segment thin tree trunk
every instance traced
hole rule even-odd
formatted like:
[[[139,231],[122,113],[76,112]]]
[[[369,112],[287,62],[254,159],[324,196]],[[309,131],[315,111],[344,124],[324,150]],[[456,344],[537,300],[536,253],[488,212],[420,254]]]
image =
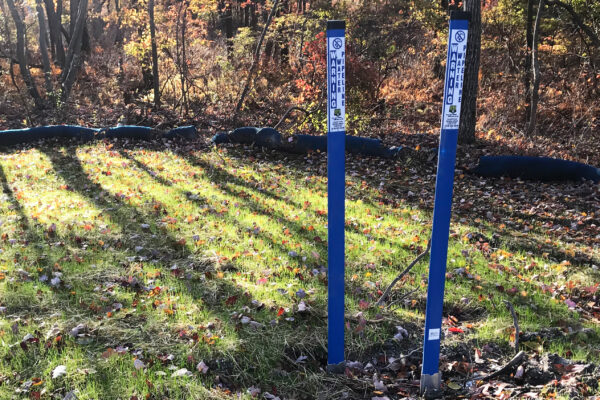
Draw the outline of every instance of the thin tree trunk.
[[[539,29],[543,10],[545,5],[544,0],[540,0],[538,7],[533,33],[532,52],[533,85],[532,90],[532,98],[529,122],[527,133],[531,134],[535,133],[537,120],[537,107],[539,100],[540,72],[538,56]]]
[[[92,7],[94,12],[94,16],[90,22],[91,28],[91,35],[95,40],[99,40],[104,32],[104,28],[106,24],[101,16],[102,9],[105,1],[101,0],[93,0]],[[110,4],[110,2],[107,3]]]
[[[73,39],[73,33],[76,28],[79,7],[82,0],[70,0],[70,13],[69,36]],[[89,33],[86,25],[84,23],[81,39],[80,51],[87,53],[91,50]],[[86,14],[87,12],[87,5],[86,7]],[[86,0],[86,4],[89,2]]]
[[[160,91],[159,80],[158,59],[156,39],[156,30],[154,14],[154,0],[148,0],[148,10],[150,22],[151,43],[152,63],[153,84],[154,92],[154,103],[157,108],[160,104]]]
[[[57,9],[55,12],[53,0],[44,0],[52,46],[52,52],[54,61],[58,63],[58,65],[64,68],[65,60],[65,53],[62,38],[62,34],[60,31],[60,22],[62,10],[62,1],[59,0]]]
[[[260,54],[263,42],[267,31],[279,4],[279,0],[275,0],[271,11],[268,17],[262,32],[254,54],[253,60],[246,82],[242,91],[234,113],[234,120],[236,119],[239,112],[240,111],[246,96],[250,88],[256,68],[260,59]]]
[[[304,65],[304,44],[306,29],[306,25],[309,19],[305,17],[302,25],[298,51],[297,58],[298,62],[300,66],[300,70],[303,69]]]
[[[73,38],[73,34],[77,17],[78,6],[80,0],[70,0],[69,3],[69,35]]]
[[[47,96],[51,94],[53,90],[51,79],[51,71],[50,60],[48,54],[48,47],[46,39],[46,32],[47,30],[44,15],[44,11],[42,7],[42,0],[36,0],[36,10],[38,15],[39,31],[39,43],[42,62],[45,82],[46,94]]]
[[[478,90],[479,69],[481,42],[481,0],[466,0],[464,4],[464,9],[472,14],[468,32],[463,89],[461,104],[461,112],[458,141],[462,143],[471,143],[475,141],[475,131],[477,119],[476,114]]]
[[[66,56],[66,62],[65,67],[61,76],[62,90],[61,96],[63,101],[67,99],[80,67],[81,59],[81,53],[84,29],[87,16],[87,10],[88,0],[79,0],[79,4],[76,21],[73,32],[70,39],[69,46]]]
[[[43,109],[44,103],[37,89],[35,82],[32,77],[28,68],[25,45],[25,26],[17,9],[13,0],[6,0],[12,16],[15,23],[17,35],[17,41],[16,56],[19,63],[20,71],[22,77],[28,90],[34,101],[36,108]]]
[[[257,6],[255,1],[254,0],[250,6],[250,15],[251,13],[250,23],[251,27],[255,28],[257,24],[258,20],[258,17],[256,11],[256,6]]]
[[[532,62],[531,55],[533,40],[534,6],[534,0],[528,0],[528,4],[526,18],[526,40],[527,48],[524,66],[525,70],[524,79],[524,85],[526,92],[525,122],[529,118],[531,107],[531,74],[532,76],[531,65]]]
[[[6,17],[4,19],[3,17],[4,23],[4,32],[3,32],[5,39],[6,37],[6,42],[8,46],[8,52],[6,55],[10,60],[12,64],[14,56],[12,53],[13,46],[12,45],[11,34],[9,26],[8,18]],[[0,9],[5,17],[8,15],[6,11],[5,4],[3,0],[0,0]]]
[[[187,66],[186,43],[186,32],[187,22],[186,18],[187,10],[187,6],[180,15],[181,21],[181,56],[179,68],[180,68],[180,77],[182,100],[182,109],[186,116],[188,115],[188,109],[187,82]]]
[[[228,59],[231,59],[232,53],[232,47],[233,27],[233,19],[231,2],[226,2],[222,0],[218,2],[218,9],[221,26],[225,35],[226,41],[226,47]]]

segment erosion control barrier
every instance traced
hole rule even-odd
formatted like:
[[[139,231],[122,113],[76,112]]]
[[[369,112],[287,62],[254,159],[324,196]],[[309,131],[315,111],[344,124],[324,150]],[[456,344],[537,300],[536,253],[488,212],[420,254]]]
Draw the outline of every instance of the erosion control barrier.
[[[583,179],[590,180],[596,183],[600,182],[600,169],[586,164],[564,160],[546,157],[514,156],[484,156],[480,158],[478,166],[470,170],[471,172],[484,177],[496,177],[507,176],[513,178],[519,178],[527,180],[546,181],[579,181]]]
[[[7,146],[38,141],[43,139],[56,138],[72,138],[87,141],[95,139],[112,138],[126,138],[148,140],[162,138],[166,138],[170,139],[178,137],[189,139],[195,138],[197,134],[195,126],[186,126],[164,131],[148,127],[132,126],[120,126],[108,128],[88,128],[79,126],[63,125],[48,126],[0,131],[0,146]]]
[[[327,152],[327,136],[308,135],[300,134],[291,136],[289,140],[284,140],[281,134],[273,128],[243,127],[234,130],[228,133],[222,132],[215,135],[212,139],[213,144],[231,143],[252,144],[271,149],[281,150],[296,153],[303,154],[314,151]],[[402,149],[401,147],[387,147],[378,139],[365,138],[347,135],[345,137],[345,148],[347,152],[363,155],[377,157],[392,158],[399,154]]]

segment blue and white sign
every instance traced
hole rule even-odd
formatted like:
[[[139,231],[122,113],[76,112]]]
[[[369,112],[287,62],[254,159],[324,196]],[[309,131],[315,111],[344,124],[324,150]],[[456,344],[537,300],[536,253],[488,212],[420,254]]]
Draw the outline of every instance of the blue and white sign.
[[[345,43],[344,30],[334,29],[328,30],[327,40],[328,48],[328,57],[327,61],[328,67],[328,132],[334,132],[345,131]]]
[[[442,316],[448,244],[452,202],[454,174],[458,133],[460,122],[460,114],[469,19],[469,13],[455,11],[451,13],[448,46],[448,53],[442,115],[440,141],[434,205],[431,251],[428,286],[421,384],[421,393],[440,391],[441,385],[441,374],[439,370],[439,358],[442,335]]]
[[[449,42],[448,55],[448,61],[446,78],[445,95],[443,110],[442,129],[458,129],[462,97],[462,91],[465,63],[467,36],[467,30],[463,29],[452,29]]]
[[[333,371],[337,370],[344,363],[344,319],[345,303],[344,299],[345,269],[345,116],[345,21],[327,21],[327,45],[328,129],[327,136],[328,158],[328,364]]]

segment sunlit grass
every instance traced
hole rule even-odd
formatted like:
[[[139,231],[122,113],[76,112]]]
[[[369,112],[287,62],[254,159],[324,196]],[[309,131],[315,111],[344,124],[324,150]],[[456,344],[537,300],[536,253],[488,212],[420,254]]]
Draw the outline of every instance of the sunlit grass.
[[[66,393],[77,389],[79,399],[156,396],[174,399],[225,397],[254,385],[266,390],[315,396],[337,389],[319,378],[326,356],[326,278],[327,204],[325,171],[300,159],[248,158],[246,153],[121,147],[105,141],[91,145],[33,148],[3,154],[0,160],[2,175],[0,265],[0,307],[7,307],[0,317],[0,396],[11,396],[18,390]],[[453,224],[448,259],[446,311],[466,333],[458,335],[446,334],[447,342],[473,340],[509,345],[513,320],[501,300],[509,299],[518,311],[522,330],[534,331],[544,327],[592,327],[597,331],[571,342],[539,343],[540,349],[597,361],[598,327],[567,308],[563,298],[539,290],[539,283],[598,282],[598,276],[586,269],[550,261],[546,255],[500,248],[487,251],[467,238],[469,233],[498,231],[497,227],[469,222]],[[373,307],[388,282],[425,247],[431,227],[431,213],[401,199],[384,203],[376,183],[357,174],[349,174],[346,212],[348,356],[365,360],[393,337],[395,325],[422,326],[425,301],[427,262],[417,265],[391,298],[417,290],[390,310]],[[413,330],[404,347],[419,347],[422,330]],[[359,311],[368,319],[385,318],[385,322],[359,327]],[[53,380],[51,376],[57,365],[66,365],[68,374]],[[179,368],[188,368],[192,377],[170,377]],[[75,338],[68,333],[80,323],[87,327]],[[210,367],[205,375],[195,369],[200,360]],[[40,341],[19,344],[28,333]],[[295,363],[299,356],[308,356],[306,363]],[[29,381],[40,384],[23,388]],[[135,359],[144,364],[137,370]],[[508,229],[500,234],[510,238]]]

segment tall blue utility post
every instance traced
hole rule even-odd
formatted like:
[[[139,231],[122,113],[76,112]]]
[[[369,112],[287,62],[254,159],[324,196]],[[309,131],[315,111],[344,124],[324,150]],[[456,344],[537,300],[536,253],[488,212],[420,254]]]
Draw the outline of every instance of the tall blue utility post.
[[[344,295],[345,271],[345,133],[345,21],[327,21],[327,58],[328,128],[327,137],[328,159],[328,364],[330,370],[337,371],[344,361],[344,314],[345,308]]]
[[[439,151],[435,195],[428,287],[421,382],[421,393],[435,393],[441,389],[441,374],[439,370],[439,360],[443,303],[449,234],[457,143],[461,105],[469,20],[469,13],[453,11],[450,17],[448,48]]]

